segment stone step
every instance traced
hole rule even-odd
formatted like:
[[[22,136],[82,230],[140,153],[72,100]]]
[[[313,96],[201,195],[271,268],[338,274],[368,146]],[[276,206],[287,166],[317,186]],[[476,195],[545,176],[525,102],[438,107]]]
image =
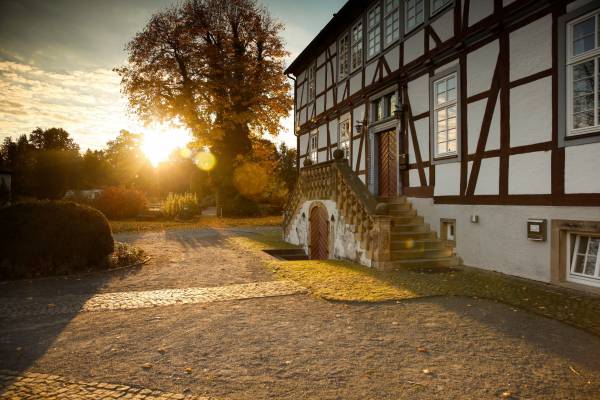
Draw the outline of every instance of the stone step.
[[[411,210],[412,206],[410,202],[406,202],[404,203],[388,203],[388,209],[390,213],[399,212],[397,211]]]
[[[436,233],[433,231],[425,231],[421,232],[409,231],[408,232],[404,231],[396,231],[392,228],[391,234],[391,238],[392,242],[396,241],[409,240],[431,240],[436,239]]]
[[[411,260],[434,259],[446,258],[453,255],[453,250],[450,248],[443,248],[439,249],[421,249],[399,250],[392,250],[391,253],[392,260]]]
[[[389,210],[388,215],[394,217],[417,216],[417,210],[413,209],[407,209],[405,210],[397,210],[393,211]]]
[[[394,225],[415,224],[424,224],[424,219],[422,216],[414,215],[412,216],[392,216],[392,224]]]
[[[388,198],[383,197],[379,197],[376,199],[380,202],[384,202],[390,204],[404,204],[408,202],[407,197],[405,196],[400,196],[396,197]]]
[[[415,240],[413,239],[398,239],[394,240],[392,239],[390,247],[392,251],[397,250],[404,250],[425,249],[429,250],[434,249],[442,249],[448,247],[444,241],[436,239]]]
[[[401,260],[396,260],[391,263],[387,266],[381,269],[388,270],[392,270],[399,269],[405,267],[454,267],[460,265],[460,259],[456,256],[452,256],[448,257],[431,259]]]
[[[391,228],[391,232],[393,233],[408,232],[425,232],[430,230],[430,228],[429,224],[419,223],[412,223],[410,224],[393,224]]]

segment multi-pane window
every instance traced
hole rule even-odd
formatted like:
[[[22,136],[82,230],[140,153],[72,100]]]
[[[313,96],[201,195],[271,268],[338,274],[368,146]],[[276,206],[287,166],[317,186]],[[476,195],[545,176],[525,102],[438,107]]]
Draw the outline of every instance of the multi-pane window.
[[[371,57],[378,53],[379,53],[381,45],[381,13],[380,6],[378,5],[368,10],[367,21],[368,30],[367,37],[367,57]]]
[[[446,6],[452,2],[452,0],[431,0],[431,13],[432,15]]]
[[[386,47],[398,39],[400,34],[399,13],[399,0],[385,0],[384,7],[384,44]]]
[[[309,67],[308,72],[308,100],[309,102],[313,100],[314,100],[316,92],[316,69],[315,71],[316,66],[314,64]]]
[[[314,132],[316,133],[311,134],[310,137],[310,143],[309,156],[312,161],[316,164],[318,160],[317,156],[318,152],[318,133]]]
[[[600,285],[600,236],[576,235],[571,233],[570,237],[569,270],[570,278],[582,278]]]
[[[339,43],[339,78],[342,79],[348,75],[350,66],[349,40],[348,33],[340,38]]]
[[[596,11],[568,24],[567,43],[567,76],[568,98],[568,124],[567,135],[573,135],[584,134],[597,131],[600,127],[600,13]]]
[[[405,17],[406,33],[421,24],[424,20],[424,0],[405,0]]]
[[[433,120],[435,151],[435,157],[457,154],[457,74],[453,73],[433,82]]]
[[[363,33],[362,22],[358,22],[352,29],[351,36],[352,41],[351,48],[351,61],[352,71],[362,66],[363,52]]]
[[[345,158],[350,159],[350,150],[351,128],[351,121],[349,117],[341,121],[339,125],[339,131],[338,148],[342,150]]]
[[[377,122],[388,118],[394,115],[398,105],[397,93],[394,92],[389,94],[382,96],[372,101],[372,121]]]

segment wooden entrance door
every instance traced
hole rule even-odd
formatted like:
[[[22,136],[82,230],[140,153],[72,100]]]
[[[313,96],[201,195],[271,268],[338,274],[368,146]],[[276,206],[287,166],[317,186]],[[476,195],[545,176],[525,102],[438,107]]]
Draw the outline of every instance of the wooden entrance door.
[[[328,251],[329,247],[329,222],[326,210],[321,206],[317,206],[312,209],[310,213],[309,223],[310,225],[310,259],[328,259],[329,257]]]
[[[382,197],[395,197],[397,194],[397,144],[396,133],[394,129],[380,133],[378,136],[378,194]]]

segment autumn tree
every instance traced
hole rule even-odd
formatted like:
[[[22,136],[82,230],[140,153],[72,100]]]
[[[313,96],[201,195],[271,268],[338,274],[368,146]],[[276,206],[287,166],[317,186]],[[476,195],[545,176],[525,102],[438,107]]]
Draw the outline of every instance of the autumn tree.
[[[154,15],[143,30],[137,34],[127,46],[128,64],[116,70],[121,75],[123,92],[128,96],[130,109],[144,120],[179,120],[189,127],[200,144],[210,145],[218,160],[215,173],[222,197],[230,198],[236,192],[232,177],[237,162],[252,151],[252,136],[261,136],[265,133],[276,135],[280,129],[280,120],[287,115],[292,105],[289,85],[284,75],[284,58],[288,55],[280,36],[283,26],[272,19],[268,11],[257,4],[255,0],[187,0],[177,6],[169,8]]]

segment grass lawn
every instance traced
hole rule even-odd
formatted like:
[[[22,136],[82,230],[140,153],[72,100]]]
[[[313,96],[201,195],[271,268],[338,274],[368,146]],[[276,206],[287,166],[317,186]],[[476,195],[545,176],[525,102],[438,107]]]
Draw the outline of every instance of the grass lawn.
[[[207,228],[222,228],[240,226],[266,226],[281,225],[282,221],[282,216],[274,216],[251,218],[220,218],[214,217],[203,216],[187,221],[180,221],[158,220],[154,221],[126,220],[109,220],[113,233],[129,232],[158,231],[172,229]]]
[[[521,309],[562,321],[600,335],[600,297],[541,283],[492,272],[469,268],[443,269],[405,268],[398,271],[383,272],[351,262],[334,260],[282,261],[274,259],[266,263],[277,275],[285,279],[291,279],[308,288],[313,295],[329,300],[338,301],[370,302],[400,300],[433,296],[462,296],[484,298],[504,303],[516,309]],[[244,247],[255,250],[282,248],[291,246],[280,239],[281,234],[279,230],[246,237],[232,239]]]

